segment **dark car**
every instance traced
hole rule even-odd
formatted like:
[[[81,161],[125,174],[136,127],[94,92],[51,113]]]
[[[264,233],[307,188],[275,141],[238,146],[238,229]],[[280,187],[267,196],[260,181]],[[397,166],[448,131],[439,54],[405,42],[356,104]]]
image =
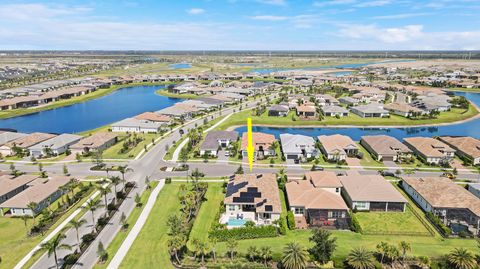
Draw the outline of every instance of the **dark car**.
[[[324,171],[324,168],[320,166],[314,165],[313,165],[311,169],[311,171]]]
[[[395,177],[397,176],[393,173],[388,171],[381,171],[380,174],[385,177],[386,176],[391,177]]]
[[[299,164],[300,163],[299,159],[295,159],[294,162],[295,164]]]

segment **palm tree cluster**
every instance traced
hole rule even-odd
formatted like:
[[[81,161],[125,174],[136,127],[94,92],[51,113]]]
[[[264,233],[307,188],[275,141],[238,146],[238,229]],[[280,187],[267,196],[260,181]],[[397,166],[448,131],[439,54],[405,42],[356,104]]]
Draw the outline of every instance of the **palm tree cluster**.
[[[250,246],[247,250],[247,256],[250,261],[253,262],[261,261],[265,267],[268,265],[268,261],[272,258],[272,252],[271,247],[267,246],[264,246],[260,248],[258,248],[255,246]]]

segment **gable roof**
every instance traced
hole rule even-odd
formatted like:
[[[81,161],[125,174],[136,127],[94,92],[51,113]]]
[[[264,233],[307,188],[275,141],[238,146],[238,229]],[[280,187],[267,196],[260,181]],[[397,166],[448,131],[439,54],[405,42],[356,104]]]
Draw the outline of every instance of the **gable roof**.
[[[439,141],[440,140],[446,143],[452,147],[462,152],[467,155],[471,156],[473,158],[480,158],[480,140],[472,137],[451,137],[445,136],[443,137],[439,137]]]
[[[136,119],[141,120],[145,120],[157,122],[170,122],[171,120],[171,118],[169,116],[156,113],[152,112],[145,112],[133,117]]]
[[[16,146],[23,149],[28,148],[34,145],[44,141],[52,138],[56,136],[57,135],[52,134],[44,133],[35,132],[37,133],[32,133],[26,136],[21,137],[17,139],[11,141],[5,144],[5,146],[12,148],[12,147]]]
[[[380,155],[395,155],[399,152],[404,153],[409,153],[412,151],[408,147],[393,137],[385,135],[377,135],[373,136],[362,136],[361,138],[363,142],[368,144],[372,149],[376,153]]]
[[[52,138],[37,144],[29,148],[31,150],[43,150],[44,148],[48,148],[55,149],[60,148],[68,144],[70,144],[80,140],[82,136],[70,134],[62,134],[60,135]]]
[[[455,150],[451,148],[446,144],[436,139],[429,137],[409,137],[404,139],[404,141],[409,144],[422,154],[428,157],[442,157],[445,155],[440,151],[455,152]]]
[[[306,179],[310,181],[313,185],[314,187],[319,188],[336,188],[341,187],[343,186],[339,178],[335,172],[331,171],[312,171],[305,173],[305,175]]]

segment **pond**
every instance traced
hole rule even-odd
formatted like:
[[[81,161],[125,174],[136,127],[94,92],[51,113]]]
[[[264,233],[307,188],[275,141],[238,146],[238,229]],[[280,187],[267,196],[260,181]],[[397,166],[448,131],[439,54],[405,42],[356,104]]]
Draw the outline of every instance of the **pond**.
[[[162,96],[155,94],[156,90],[165,86],[135,86],[119,89],[108,95],[95,99],[73,105],[12,118],[0,120],[0,128],[11,128],[21,132],[74,133],[94,129],[148,111],[156,111],[172,105],[182,100]]]
[[[480,138],[480,119],[476,119],[467,122],[442,126],[407,127],[399,128],[362,128],[354,127],[350,128],[332,127],[307,128],[289,127],[284,128],[272,127],[253,126],[251,131],[258,132],[262,132],[272,134],[279,138],[279,135],[283,133],[298,134],[315,137],[322,135],[340,134],[349,136],[354,140],[359,141],[361,136],[370,135],[377,135],[382,134],[392,136],[401,140],[406,137],[421,136],[429,136],[427,137],[448,135],[453,136],[470,136]],[[480,106],[480,93],[475,93],[457,92],[454,94],[464,96],[478,106]],[[246,126],[235,129],[241,134],[246,131]]]
[[[177,63],[173,64],[170,64],[169,67],[171,69],[187,69],[192,67],[193,66],[189,63]]]

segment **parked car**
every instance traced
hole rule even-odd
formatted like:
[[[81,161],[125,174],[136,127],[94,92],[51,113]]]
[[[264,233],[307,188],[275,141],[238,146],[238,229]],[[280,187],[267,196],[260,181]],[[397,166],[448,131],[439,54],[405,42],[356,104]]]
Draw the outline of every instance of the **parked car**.
[[[230,156],[230,152],[229,151],[225,151],[225,156],[228,157]]]
[[[324,171],[324,168],[320,166],[316,165],[313,165],[311,169],[311,171]]]
[[[299,159],[295,159],[294,162],[294,164],[299,164],[300,162],[300,160]]]
[[[396,177],[396,176],[393,172],[387,171],[380,171],[380,174],[385,177]]]

